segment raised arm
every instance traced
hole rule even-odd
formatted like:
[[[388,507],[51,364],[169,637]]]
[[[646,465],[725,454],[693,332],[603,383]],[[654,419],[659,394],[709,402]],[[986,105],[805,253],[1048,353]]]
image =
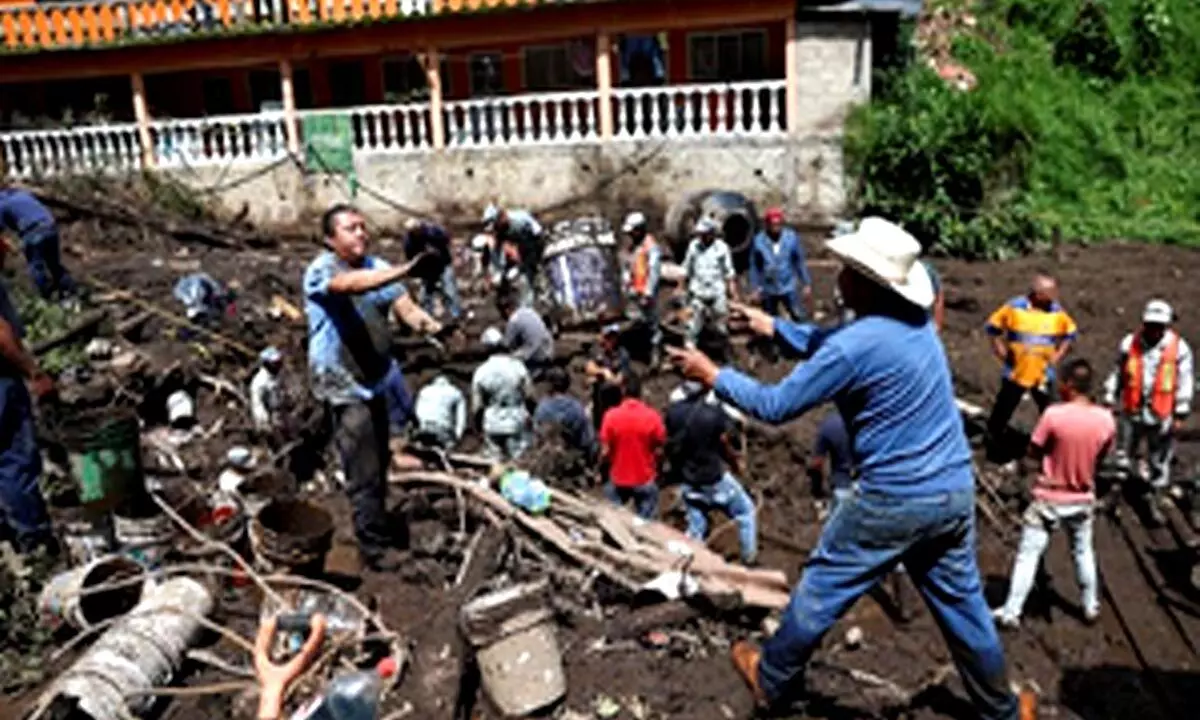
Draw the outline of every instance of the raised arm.
[[[800,364],[783,380],[776,384],[768,385],[729,367],[723,368],[718,372],[715,385],[718,396],[743,411],[761,421],[776,425],[785,423],[801,415],[814,407],[831,400],[850,383],[854,375],[854,366],[837,347],[826,344],[820,348],[809,362]]]

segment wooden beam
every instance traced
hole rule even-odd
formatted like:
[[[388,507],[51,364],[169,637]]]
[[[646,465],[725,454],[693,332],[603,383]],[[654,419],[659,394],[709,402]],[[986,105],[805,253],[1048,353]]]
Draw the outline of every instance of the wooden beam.
[[[788,133],[794,135],[800,132],[800,97],[799,40],[797,36],[797,22],[794,10],[785,21],[785,119]]]
[[[139,72],[135,72],[130,75],[134,114],[137,124],[139,141],[141,148],[142,164],[144,168],[153,168],[155,164],[154,149],[150,125],[150,120],[143,75]]]
[[[612,44],[611,37],[607,30],[600,30],[595,37],[596,46],[595,53],[595,71],[598,96],[599,134],[602,141],[610,141],[614,133],[614,122],[612,98]]]
[[[337,26],[294,33],[293,28],[257,35],[227,35],[189,42],[163,42],[108,48],[5,54],[4,61],[5,81],[15,83],[67,78],[101,77],[152,70],[161,73],[274,64],[281,58],[297,60],[403,52],[415,47],[436,47],[444,54],[454,49],[476,47],[484,37],[489,44],[532,43],[591,35],[601,26],[611,35],[777,22],[794,15],[794,0],[761,0],[733,3],[728,0],[624,0],[620,2],[558,4],[509,11],[436,16],[392,22]]]
[[[431,141],[434,149],[441,149],[445,147],[445,126],[443,114],[443,92],[441,74],[441,56],[438,49],[431,47],[425,53],[425,67],[429,92]]]
[[[280,59],[279,64],[279,69],[285,129],[288,151],[294,156],[298,157],[301,151],[300,132],[295,98],[293,65],[289,59]]]

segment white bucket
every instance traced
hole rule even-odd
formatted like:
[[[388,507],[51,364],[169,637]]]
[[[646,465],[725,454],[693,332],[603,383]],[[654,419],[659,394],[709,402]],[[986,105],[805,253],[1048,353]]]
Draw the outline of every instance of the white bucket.
[[[163,513],[144,518],[132,518],[113,515],[113,528],[116,541],[121,553],[149,568],[158,568],[172,548],[176,534],[176,529],[171,519]]]
[[[566,694],[566,683],[561,654],[552,612],[545,604],[545,583],[534,583],[514,586],[474,600],[461,608],[461,620],[468,639],[475,648],[483,688],[494,705],[507,717],[522,717],[555,703]]]
[[[169,425],[175,426],[182,421],[194,419],[195,407],[194,401],[186,391],[179,390],[169,395],[166,401]]]

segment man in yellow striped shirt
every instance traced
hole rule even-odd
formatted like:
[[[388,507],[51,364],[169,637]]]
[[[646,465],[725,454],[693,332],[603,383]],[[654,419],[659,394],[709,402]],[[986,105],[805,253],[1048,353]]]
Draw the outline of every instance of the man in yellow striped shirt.
[[[986,328],[991,340],[993,352],[1004,366],[1004,375],[988,421],[989,458],[996,463],[1012,458],[1001,457],[1009,421],[1026,392],[1030,392],[1040,411],[1045,409],[1051,399],[1055,368],[1067,353],[1077,334],[1077,325],[1059,303],[1057,281],[1049,275],[1041,274],[1034,277],[1029,294],[1010,299],[989,317]]]

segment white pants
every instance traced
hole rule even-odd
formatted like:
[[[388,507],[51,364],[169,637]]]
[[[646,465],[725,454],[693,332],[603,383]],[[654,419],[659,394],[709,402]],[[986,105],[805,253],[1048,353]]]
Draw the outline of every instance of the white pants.
[[[1026,600],[1032,588],[1039,562],[1048,545],[1051,532],[1061,526],[1067,531],[1081,594],[1081,603],[1085,613],[1093,614],[1099,610],[1098,582],[1093,542],[1093,503],[1059,504],[1036,501],[1024,512],[1022,533],[1013,568],[1008,597],[1001,611],[1002,616],[1008,620],[1016,620],[1020,618]]]

